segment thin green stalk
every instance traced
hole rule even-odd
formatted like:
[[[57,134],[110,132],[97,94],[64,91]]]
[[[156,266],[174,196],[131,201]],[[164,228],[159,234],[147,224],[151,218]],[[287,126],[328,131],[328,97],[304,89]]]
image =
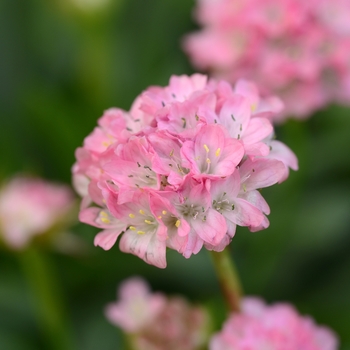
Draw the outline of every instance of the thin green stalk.
[[[240,302],[243,292],[238,274],[233,261],[230,255],[229,248],[230,247],[226,247],[223,252],[218,252],[210,251],[211,255],[214,266],[220,285],[223,294],[230,311],[236,312],[240,312]]]
[[[56,281],[54,271],[46,254],[35,247],[30,247],[19,254],[21,265],[32,293],[33,303],[35,308],[38,325],[44,334],[49,349],[56,350],[70,350],[74,349],[73,343],[64,309],[64,305],[59,286]]]

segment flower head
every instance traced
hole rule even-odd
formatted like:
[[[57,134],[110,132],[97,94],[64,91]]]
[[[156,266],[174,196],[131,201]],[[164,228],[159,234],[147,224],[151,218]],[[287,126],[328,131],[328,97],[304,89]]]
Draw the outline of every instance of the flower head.
[[[13,249],[21,249],[25,247],[34,236],[41,235],[49,230],[60,221],[62,221],[73,205],[73,194],[67,186],[63,185],[55,184],[39,179],[23,177],[16,177],[11,180],[0,189],[0,234],[7,245]]]
[[[174,249],[187,258],[204,248],[220,251],[231,241],[237,225],[256,231],[269,226],[266,216],[269,212],[268,205],[257,190],[287,179],[289,166],[297,170],[297,162],[293,153],[281,142],[274,152],[273,127],[267,116],[275,112],[275,106],[261,99],[254,84],[240,80],[233,89],[226,81],[208,81],[206,76],[195,74],[191,76],[172,76],[168,87],[151,87],[136,98],[129,113],[115,108],[107,111],[99,121],[99,126],[85,139],[83,147],[76,151],[77,161],[73,167],[73,181],[79,193],[84,197],[79,220],[104,230],[95,237],[95,245],[109,250],[121,236],[119,246],[122,251],[134,254],[148,263],[162,268],[166,266],[166,248]],[[90,206],[93,201],[97,206]]]
[[[286,105],[284,112],[274,115],[275,120],[289,116],[304,118],[333,101],[349,104],[350,90],[349,86],[350,74],[350,61],[347,53],[350,47],[350,27],[348,19],[350,15],[350,6],[348,0],[322,0],[318,1],[286,0],[219,0],[215,1],[205,0],[197,0],[196,19],[203,26],[202,30],[191,34],[186,37],[183,44],[184,48],[197,68],[210,71],[213,76],[226,79],[232,82],[244,77],[255,81],[263,94],[277,93]]]
[[[130,339],[134,349],[161,350],[175,350],[179,349],[188,350],[195,350],[201,348],[205,343],[208,337],[209,320],[207,314],[202,308],[192,306],[184,299],[180,297],[167,297],[161,293],[151,293],[149,287],[145,281],[137,277],[129,279],[123,283],[119,289],[119,300],[115,303],[108,304],[105,310],[106,316],[110,322],[119,327],[128,335],[131,335]]]
[[[268,307],[263,301],[257,298],[245,298],[242,303],[242,311],[238,314],[232,314],[225,323],[222,330],[212,337],[209,348],[211,350],[284,350],[336,350],[338,346],[337,338],[331,330],[323,326],[317,326],[311,318],[306,316],[300,316],[292,305],[286,304],[276,304]]]

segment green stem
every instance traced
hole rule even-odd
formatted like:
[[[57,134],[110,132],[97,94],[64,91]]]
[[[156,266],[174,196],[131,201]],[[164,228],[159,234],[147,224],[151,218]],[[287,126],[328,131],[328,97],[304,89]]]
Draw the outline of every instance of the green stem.
[[[221,288],[223,294],[230,311],[236,312],[240,312],[240,300],[243,292],[238,274],[233,261],[230,255],[229,248],[230,247],[226,247],[224,251],[218,252],[210,251],[211,255],[214,266]]]
[[[48,258],[45,253],[34,247],[30,247],[19,254],[21,265],[32,293],[33,303],[35,307],[38,324],[45,336],[50,349],[55,350],[70,350],[74,348],[71,336],[66,319],[64,310],[62,297],[60,293],[60,289],[55,279],[55,275]]]

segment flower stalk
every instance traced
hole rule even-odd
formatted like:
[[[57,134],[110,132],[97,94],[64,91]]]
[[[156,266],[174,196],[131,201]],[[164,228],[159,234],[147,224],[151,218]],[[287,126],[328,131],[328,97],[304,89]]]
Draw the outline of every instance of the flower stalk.
[[[217,275],[222,292],[230,311],[235,312],[240,312],[240,303],[243,292],[241,284],[236,268],[232,259],[230,255],[229,247],[226,247],[222,252],[218,252],[212,251],[210,253],[214,266],[215,271]]]
[[[55,274],[46,254],[35,247],[31,246],[19,253],[19,258],[21,265],[32,295],[31,295],[36,314],[38,324],[45,337],[50,349],[55,350],[72,350],[74,347],[67,320],[66,319],[65,310],[60,289],[55,279]]]

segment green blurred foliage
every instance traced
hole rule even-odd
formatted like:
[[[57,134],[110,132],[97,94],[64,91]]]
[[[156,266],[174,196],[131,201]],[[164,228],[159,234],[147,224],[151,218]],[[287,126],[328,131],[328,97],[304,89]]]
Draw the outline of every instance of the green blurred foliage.
[[[0,128],[0,181],[22,172],[38,175],[48,179],[70,183],[70,169],[74,161],[74,151],[92,130],[103,110],[113,106],[129,109],[134,98],[149,85],[166,85],[171,74],[189,74],[193,71],[180,47],[181,37],[196,27],[191,18],[194,1],[134,0],[99,1],[105,6],[84,8],[84,0],[1,0],[0,5],[0,91],[1,105]],[[312,315],[318,323],[328,324],[340,335],[343,350],[350,349],[350,182],[349,142],[350,124],[350,109],[333,105],[305,121],[290,121],[277,128],[277,137],[296,151],[301,168],[282,184],[263,191],[271,207],[270,227],[263,232],[251,233],[245,229],[239,229],[232,243],[232,250],[247,294],[261,296],[270,302],[285,301],[294,303],[301,312]],[[87,248],[82,255],[72,256],[54,253],[49,256],[68,306],[67,313],[77,349],[94,350],[122,349],[122,333],[107,322],[103,314],[104,305],[115,299],[115,288],[121,280],[136,274],[146,277],[154,289],[173,294],[182,294],[194,301],[206,303],[216,314],[216,323],[218,328],[226,315],[210,260],[206,250],[188,260],[170,250],[168,254],[168,267],[164,270],[149,266],[134,256],[121,253],[117,246],[106,252],[93,247],[92,241],[97,229],[78,224],[72,229],[86,244]],[[0,251],[0,348],[13,350],[48,349],[41,329],[36,321],[32,297],[17,255]]]

